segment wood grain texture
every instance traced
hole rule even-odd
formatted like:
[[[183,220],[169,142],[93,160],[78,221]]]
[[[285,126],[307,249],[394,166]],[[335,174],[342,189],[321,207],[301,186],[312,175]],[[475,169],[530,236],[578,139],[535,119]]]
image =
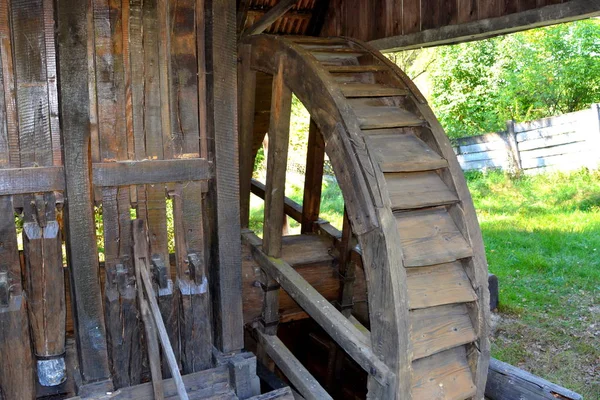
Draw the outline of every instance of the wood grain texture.
[[[88,56],[88,23],[89,6],[86,2],[74,1],[62,1],[57,6],[59,59],[62,132],[65,145],[63,149],[66,175],[66,196],[69,200],[65,215],[67,239],[68,261],[71,277],[71,285],[78,352],[78,360],[83,383],[102,381],[110,378],[107,353],[96,247],[95,229],[91,196],[91,184],[88,170],[90,161],[88,149],[90,145],[88,63],[82,63]]]
[[[417,211],[398,214],[396,218],[404,252],[404,263],[406,267],[414,267],[445,263],[472,256],[472,251],[469,245],[448,214],[444,209],[440,208],[427,211]]]
[[[462,399],[469,398],[476,394],[476,388],[473,382],[470,368],[466,359],[466,352],[464,346],[462,346],[416,361],[413,365],[412,379],[413,393],[414,398],[423,399]]]
[[[319,217],[321,197],[325,151],[325,146],[323,138],[315,123],[311,122],[309,126],[309,132],[307,148],[307,154],[304,189],[303,193],[302,210],[301,232],[306,233],[315,232],[315,227],[313,224],[317,221]]]
[[[6,292],[5,303],[0,306],[0,364],[4,366],[10,365],[10,368],[4,367],[0,369],[0,397],[30,400],[35,399],[34,359],[31,348],[26,298],[22,292],[21,275],[21,269],[19,257],[12,199],[8,196],[0,196],[0,239],[2,243],[0,247],[0,275],[5,279],[0,284]]]
[[[430,267],[412,268],[407,270],[409,304],[411,309],[417,309],[430,307],[447,304],[452,304],[475,301],[477,297],[472,287],[468,277],[462,265],[458,262],[447,264],[442,264]]]
[[[388,173],[384,174],[387,185],[393,210],[423,208],[433,206],[456,203],[459,200],[455,193],[444,183],[436,172],[415,172],[411,173]]]
[[[227,352],[239,350],[243,347],[243,324],[241,294],[241,260],[239,196],[239,167],[237,123],[237,103],[231,101],[237,94],[236,59],[236,4],[234,0],[213,1],[207,3],[212,13],[211,30],[211,42],[212,94],[209,107],[214,123],[214,151],[216,177],[215,181],[216,217],[218,246],[217,257],[214,261],[217,266],[212,277],[214,281],[214,314],[215,344],[220,351]]]

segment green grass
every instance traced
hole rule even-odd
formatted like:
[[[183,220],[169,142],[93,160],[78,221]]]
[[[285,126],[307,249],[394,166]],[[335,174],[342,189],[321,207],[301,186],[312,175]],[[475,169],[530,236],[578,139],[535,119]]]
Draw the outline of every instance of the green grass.
[[[580,171],[569,174],[556,173],[533,176],[514,177],[498,172],[467,174],[466,178],[474,200],[483,234],[490,271],[498,276],[500,283],[500,307],[493,319],[492,356],[522,368],[580,393],[587,399],[600,399],[600,173]],[[321,216],[340,228],[342,219],[343,201],[338,187],[332,182],[326,182],[323,188]],[[301,204],[302,198],[302,178],[296,175],[288,180],[286,194]],[[254,200],[252,211],[253,228],[262,230],[262,202]],[[291,233],[297,232],[297,224],[291,224]]]

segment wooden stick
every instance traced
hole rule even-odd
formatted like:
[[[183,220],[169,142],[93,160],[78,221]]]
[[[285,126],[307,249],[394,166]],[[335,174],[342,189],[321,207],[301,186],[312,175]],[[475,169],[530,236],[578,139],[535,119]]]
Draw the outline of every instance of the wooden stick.
[[[143,283],[148,298],[151,314],[156,325],[163,352],[168,362],[169,368],[175,382],[180,399],[187,400],[188,396],[180,373],[173,349],[170,342],[168,333],[164,324],[149,274],[147,262],[148,258],[147,239],[147,231],[143,220],[138,220],[131,222],[135,225],[133,231],[134,237],[136,273],[137,275],[139,270],[139,276],[138,284]],[[143,263],[141,259],[145,260]]]

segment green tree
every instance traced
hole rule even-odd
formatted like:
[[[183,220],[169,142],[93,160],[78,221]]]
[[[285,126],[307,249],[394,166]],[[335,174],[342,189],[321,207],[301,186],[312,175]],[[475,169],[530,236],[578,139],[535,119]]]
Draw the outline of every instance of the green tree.
[[[502,130],[506,120],[513,119],[519,122],[567,113],[583,109],[600,100],[600,20],[592,19],[532,30],[487,40],[437,48],[435,56],[436,62],[431,67],[429,73],[431,88],[431,104],[451,138]]]

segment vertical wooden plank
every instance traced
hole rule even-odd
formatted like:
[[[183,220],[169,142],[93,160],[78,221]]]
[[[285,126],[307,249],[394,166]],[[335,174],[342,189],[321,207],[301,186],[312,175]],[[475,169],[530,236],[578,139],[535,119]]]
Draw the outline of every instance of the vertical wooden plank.
[[[253,136],[256,92],[256,71],[251,70],[249,66],[251,54],[251,47],[243,44],[240,48],[240,55],[241,61],[239,65],[239,89],[240,93],[238,98],[239,102],[240,118],[239,123],[240,149],[239,153],[240,163],[240,219],[242,228],[247,228],[249,224],[250,204],[251,181],[255,159],[252,147]]]
[[[8,145],[8,156],[4,156],[13,167],[20,167],[19,139],[18,122],[15,94],[15,83],[12,44],[11,40],[12,36],[10,29],[9,18],[9,1],[0,2],[0,54],[2,65],[3,96],[4,96],[6,119],[6,133]]]
[[[421,0],[403,0],[402,4],[403,12],[403,34],[408,34],[418,32],[421,30]]]
[[[134,159],[138,160],[142,160],[146,158],[146,147],[144,131],[144,120],[145,116],[144,111],[145,102],[144,97],[144,69],[145,71],[143,40],[143,21],[142,0],[130,0],[129,9],[129,40],[131,76],[132,119],[134,142]]]
[[[237,94],[236,59],[236,2],[232,0],[215,1],[209,0],[207,9],[210,13],[210,38],[206,41],[211,45],[210,54],[211,97],[210,101],[212,136],[214,140],[215,181],[214,192],[216,216],[211,223],[216,222],[216,259],[212,261],[216,267],[211,276],[213,287],[215,344],[220,351],[227,353],[243,349],[243,335],[240,222],[239,203],[239,171],[237,121],[237,104],[235,100]]]
[[[179,290],[180,300],[181,361],[184,374],[200,371],[211,366],[213,345],[212,336],[210,295],[207,274],[207,259],[206,242],[204,238],[204,218],[201,205],[202,193],[202,185],[198,182],[188,182],[184,184],[178,184],[173,197],[177,259],[178,271],[177,286]]]
[[[171,110],[171,133],[175,157],[190,156],[199,157],[198,87],[198,67],[196,37],[196,14],[195,0],[180,0],[171,5],[169,18],[172,22],[170,29],[170,66],[171,74],[170,78],[171,84],[170,106]]]
[[[458,0],[458,15],[457,19],[458,23],[463,23],[472,21],[477,20],[478,16],[478,0]]]
[[[269,150],[267,158],[267,169],[265,201],[264,230],[263,251],[271,257],[280,258],[281,254],[282,232],[284,217],[285,180],[288,150],[292,92],[284,83],[282,62],[280,62],[278,73],[273,79],[272,94],[271,117],[269,133]]]
[[[479,19],[483,19],[497,17],[501,15],[501,9],[503,8],[504,4],[503,4],[505,0],[489,0],[487,1],[480,1],[478,6],[479,10]]]
[[[169,88],[171,72],[170,55],[170,40],[171,38],[170,31],[169,10],[171,1],[166,0],[157,0],[158,36],[158,53],[159,57],[158,61],[160,82],[160,97],[162,114],[161,115],[161,120],[163,140],[163,152],[165,158],[172,158],[174,154],[172,133],[171,128],[171,112],[169,111],[170,97]]]
[[[129,215],[129,202],[127,188],[110,188],[102,188],[102,196],[105,254],[105,310],[107,329],[107,343],[111,362],[110,366],[115,388],[127,387],[141,382],[142,363],[139,313],[137,309],[135,285],[132,262],[131,241],[131,219]],[[129,234],[128,240],[124,237]]]
[[[506,15],[518,12],[518,6],[519,0],[504,0],[500,5],[501,9],[500,11],[500,15]]]
[[[15,65],[17,92],[17,100],[20,136],[21,160],[21,167],[44,166],[53,165],[52,152],[52,143],[49,122],[48,94],[43,12],[42,0],[18,0],[12,2],[11,10],[12,14],[14,45],[13,43]]]
[[[456,24],[458,19],[458,0],[438,0],[439,4],[438,6],[440,11],[439,27],[449,25]]]
[[[315,232],[316,228],[315,223],[319,218],[321,197],[323,174],[325,151],[325,146],[323,138],[316,124],[311,120],[309,131],[305,179],[302,207],[302,218],[301,233],[310,233]]]
[[[21,270],[17,242],[17,236],[15,225],[13,203],[10,196],[0,196],[0,279],[0,289],[4,288],[8,292],[10,286],[10,294],[7,293],[6,304],[0,304],[0,366],[0,394],[1,398],[31,400],[35,399],[35,390],[33,356],[31,351],[28,316],[26,306],[26,299],[22,292],[21,281]]]
[[[57,11],[58,23],[58,41],[60,81],[61,115],[64,145],[63,150],[66,175],[66,197],[68,201],[65,218],[66,224],[68,257],[71,276],[71,289],[74,308],[73,312],[77,342],[80,374],[83,384],[107,380],[109,376],[108,362],[100,285],[90,178],[88,172],[90,160],[88,151],[90,143],[88,67],[86,60],[88,53],[88,15],[89,3],[77,0],[63,0],[58,3]]]
[[[38,358],[37,365],[38,380],[42,386],[55,386],[63,382],[66,378],[66,367],[64,358],[65,346],[65,323],[66,319],[64,275],[62,263],[62,246],[60,230],[56,217],[56,201],[54,193],[28,195],[24,196],[24,211],[23,244],[24,248],[28,303],[28,308],[35,354]]]
[[[421,0],[421,31],[432,29],[436,28],[440,26],[440,15],[441,11],[439,5],[439,0]]]

